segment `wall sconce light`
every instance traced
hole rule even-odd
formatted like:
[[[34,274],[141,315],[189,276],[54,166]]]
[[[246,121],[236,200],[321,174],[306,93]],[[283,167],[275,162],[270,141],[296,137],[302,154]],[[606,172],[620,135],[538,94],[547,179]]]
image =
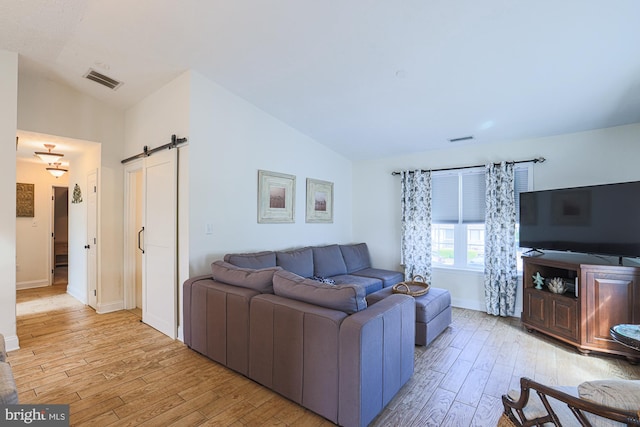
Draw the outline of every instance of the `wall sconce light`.
[[[65,155],[58,153],[53,153],[50,151],[56,147],[52,144],[44,144],[45,148],[49,150],[46,152],[35,152],[35,155],[40,158],[44,162],[50,164],[54,164],[60,161],[60,159]]]

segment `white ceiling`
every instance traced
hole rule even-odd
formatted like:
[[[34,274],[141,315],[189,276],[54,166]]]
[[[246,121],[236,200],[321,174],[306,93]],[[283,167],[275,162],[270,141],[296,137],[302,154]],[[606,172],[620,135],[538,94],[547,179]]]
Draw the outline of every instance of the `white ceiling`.
[[[193,69],[293,127],[351,159],[365,159],[451,147],[447,139],[474,135],[474,144],[537,137],[640,122],[640,0],[396,0],[392,1],[370,0],[111,0],[0,0],[0,48],[20,53],[21,72],[42,73],[115,106],[127,108],[188,69]],[[89,67],[125,83],[114,92],[83,78]]]

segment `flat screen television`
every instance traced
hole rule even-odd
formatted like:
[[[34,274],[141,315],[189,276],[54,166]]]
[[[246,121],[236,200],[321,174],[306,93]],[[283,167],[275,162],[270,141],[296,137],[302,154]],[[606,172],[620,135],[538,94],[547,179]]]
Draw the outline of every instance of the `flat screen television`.
[[[524,192],[520,193],[520,247],[541,250],[566,251],[623,257],[640,257],[640,181],[611,184],[540,191]]]

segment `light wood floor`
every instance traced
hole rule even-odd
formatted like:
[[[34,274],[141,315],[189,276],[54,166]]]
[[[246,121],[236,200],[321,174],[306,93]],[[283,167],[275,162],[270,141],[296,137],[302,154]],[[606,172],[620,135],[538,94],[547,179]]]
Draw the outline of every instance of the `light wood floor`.
[[[8,361],[12,365],[21,403],[70,403],[71,424],[81,426],[186,426],[207,425],[252,426],[331,426],[330,422],[190,350],[180,342],[171,340],[140,321],[139,312],[123,311],[100,315],[64,293],[65,286],[18,291],[18,329],[21,349],[9,353]],[[500,396],[511,388],[517,388],[520,376],[527,376],[547,384],[576,385],[585,380],[607,378],[640,379],[640,366],[629,365],[626,360],[599,356],[584,356],[561,344],[524,331],[517,319],[498,318],[470,310],[454,309],[453,324],[428,347],[416,347],[414,376],[371,425],[376,426],[495,426],[501,411]]]

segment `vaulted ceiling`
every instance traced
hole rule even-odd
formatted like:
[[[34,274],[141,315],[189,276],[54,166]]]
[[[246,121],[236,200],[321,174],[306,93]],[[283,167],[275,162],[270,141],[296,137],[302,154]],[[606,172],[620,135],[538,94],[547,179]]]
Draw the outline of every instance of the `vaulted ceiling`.
[[[128,108],[187,69],[195,70],[296,129],[352,159],[366,159],[471,144],[532,138],[640,122],[640,0],[457,0],[321,0],[111,0],[5,0],[0,3],[0,48],[20,53],[20,72],[40,73],[120,108]],[[83,77],[91,69],[124,83],[113,91]],[[448,140],[473,135],[472,141],[452,142]]]

